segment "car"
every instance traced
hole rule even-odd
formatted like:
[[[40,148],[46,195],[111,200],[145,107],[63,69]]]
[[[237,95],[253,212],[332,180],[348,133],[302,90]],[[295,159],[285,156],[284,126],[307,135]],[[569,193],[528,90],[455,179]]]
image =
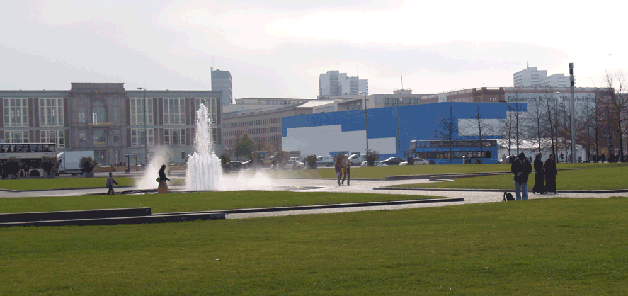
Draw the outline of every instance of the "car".
[[[421,158],[416,157],[414,158],[413,159],[413,165],[427,165],[430,163],[426,160]],[[408,165],[408,162],[406,161],[402,162],[398,165]]]
[[[363,155],[357,154],[353,154],[347,158],[351,161],[352,165],[361,165],[362,162],[365,161],[365,156]]]
[[[291,165],[292,170],[297,170],[305,168],[305,167],[304,163],[298,160],[294,159],[292,159],[289,163],[290,167]]]
[[[397,157],[390,157],[383,161],[382,160],[382,164],[389,165],[399,165],[399,164],[404,161],[401,158]]]
[[[237,161],[230,161],[229,164],[229,171],[238,171],[244,169],[245,167],[241,162]]]

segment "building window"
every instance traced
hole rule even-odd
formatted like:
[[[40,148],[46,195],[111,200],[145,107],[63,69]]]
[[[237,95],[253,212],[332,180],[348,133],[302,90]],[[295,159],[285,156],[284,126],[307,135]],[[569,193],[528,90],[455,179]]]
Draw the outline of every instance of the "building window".
[[[145,143],[146,139],[145,134],[145,130],[140,128],[135,128],[137,129],[131,129],[131,146],[136,147],[143,147]],[[154,129],[150,128],[148,130],[147,128],[148,134],[148,145],[153,147],[154,143]]]
[[[94,145],[106,145],[106,130],[103,130],[97,129],[92,131],[94,132],[93,133]]]
[[[41,130],[40,133],[40,142],[45,143],[55,143],[58,148],[64,148],[65,146],[64,135],[64,131],[62,130]]]
[[[121,130],[117,129],[116,130],[112,130],[113,142],[115,144],[119,144],[121,140]],[[117,156],[116,159],[118,159]]]
[[[27,131],[4,131],[4,142],[7,143],[29,143],[29,132]]]
[[[106,150],[95,150],[94,153],[94,160],[98,163],[103,165],[107,164],[106,154]]]
[[[185,124],[185,107],[184,105],[185,99],[181,98],[175,98],[171,99],[164,99],[164,106],[163,111],[164,125],[181,125]]]
[[[79,142],[82,143],[86,143],[87,141],[87,134],[86,130],[79,130]]]
[[[79,119],[79,123],[86,123],[85,111],[84,110],[80,110],[78,115]]]
[[[150,125],[154,124],[153,117],[153,98],[147,98],[145,103],[143,98],[131,98],[130,101],[130,117],[131,125],[144,125],[144,119],[146,116],[146,123]],[[146,113],[144,113],[144,102],[146,105]]]
[[[64,126],[63,99],[59,98],[49,98],[43,99],[39,98],[39,116],[40,126]]]
[[[105,104],[101,101],[94,101],[92,108],[92,122],[95,124],[106,122],[107,122],[107,116]]]
[[[28,118],[28,99],[4,99],[4,127],[29,127]]]
[[[201,102],[202,103],[208,108],[208,112],[210,115],[211,119],[211,123],[216,123],[217,119],[217,103],[218,99],[214,98],[196,98],[195,101],[195,106],[194,111],[198,111],[200,107]]]
[[[178,129],[180,128],[165,128],[164,131],[164,144],[167,145],[185,145],[186,141],[185,136],[185,130],[184,128]]]

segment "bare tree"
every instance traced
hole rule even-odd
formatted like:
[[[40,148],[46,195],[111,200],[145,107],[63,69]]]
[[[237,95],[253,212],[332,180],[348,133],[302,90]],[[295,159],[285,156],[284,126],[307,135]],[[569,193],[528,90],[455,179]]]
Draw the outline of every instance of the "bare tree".
[[[455,116],[453,116],[452,106],[450,104],[450,112],[449,117],[442,118],[439,124],[440,129],[435,131],[439,133],[441,137],[441,140],[447,140],[449,148],[449,156],[450,164],[453,164],[453,141],[456,134],[458,134],[458,128],[456,123],[457,119]]]
[[[487,132],[491,132],[492,127],[486,123],[486,121],[482,120],[486,118],[481,114],[481,109],[480,105],[476,105],[476,113],[472,118],[478,131],[478,135],[480,150],[480,163],[483,163],[483,154],[484,156],[483,149],[484,148],[483,141],[483,137]]]
[[[508,109],[512,115],[513,120],[512,125],[513,123],[513,130],[515,138],[516,152],[517,156],[519,153],[520,141],[522,137],[523,127],[523,116],[521,116],[524,109],[522,104],[519,103],[509,104]]]
[[[610,128],[612,133],[618,133],[619,155],[619,159],[623,161],[623,136],[625,132],[624,122],[628,106],[627,82],[625,73],[623,72],[610,73],[607,71],[604,78],[605,82],[606,94],[608,110],[610,118],[609,124],[613,125]]]
[[[532,110],[528,109],[528,116],[526,121],[526,127],[528,134],[534,137],[537,143],[539,151],[540,152],[542,148],[542,140],[546,135],[547,133],[545,128],[546,124],[546,114],[541,97],[535,99],[533,103],[528,105],[528,107],[532,106]],[[544,97],[544,101],[548,101],[549,99],[548,91],[546,90]]]

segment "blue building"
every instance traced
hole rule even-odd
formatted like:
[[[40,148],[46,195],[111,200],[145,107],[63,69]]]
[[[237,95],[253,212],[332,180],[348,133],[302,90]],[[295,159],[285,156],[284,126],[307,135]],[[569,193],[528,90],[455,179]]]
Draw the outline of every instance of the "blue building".
[[[478,139],[477,115],[479,111],[483,128],[483,139],[500,139],[500,128],[507,117],[507,113],[517,109],[521,112],[527,112],[527,103],[435,103],[420,105],[404,106],[304,115],[286,117],[282,118],[282,150],[287,151],[300,151],[302,156],[309,155],[333,155],[338,152],[351,153],[364,153],[367,149],[380,152],[380,160],[391,156],[406,157],[410,151],[411,140],[442,140],[449,135],[448,128],[443,127],[450,121],[453,123],[454,139]]]

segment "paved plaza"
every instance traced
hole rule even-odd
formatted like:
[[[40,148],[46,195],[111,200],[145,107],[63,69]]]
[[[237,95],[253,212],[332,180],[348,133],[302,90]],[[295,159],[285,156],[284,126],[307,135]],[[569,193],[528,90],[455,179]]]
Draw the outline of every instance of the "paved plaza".
[[[407,199],[412,199],[414,195],[434,196],[454,198],[464,198],[464,202],[426,203],[347,208],[290,211],[263,213],[229,214],[226,219],[289,215],[332,213],[371,210],[391,210],[409,208],[451,206],[463,204],[498,202],[502,201],[503,192],[475,191],[407,190],[374,190],[377,188],[396,185],[431,182],[426,179],[402,180],[389,181],[379,180],[352,180],[350,186],[338,186],[335,180],[309,179],[265,179],[261,181],[255,178],[245,178],[232,175],[225,175],[224,184],[229,184],[227,190],[260,190],[283,191],[310,192],[368,193],[398,195],[407,195]],[[96,194],[100,193],[105,194],[108,189],[104,188],[64,190],[32,191],[18,192],[0,191],[0,198],[17,198],[47,196],[75,196]],[[530,193],[529,199],[548,198],[608,198],[612,196],[628,196],[628,193],[563,193],[539,195]],[[181,191],[185,189],[180,186],[172,186],[171,191]],[[117,193],[138,188],[116,188]],[[400,200],[399,196],[391,199]]]

